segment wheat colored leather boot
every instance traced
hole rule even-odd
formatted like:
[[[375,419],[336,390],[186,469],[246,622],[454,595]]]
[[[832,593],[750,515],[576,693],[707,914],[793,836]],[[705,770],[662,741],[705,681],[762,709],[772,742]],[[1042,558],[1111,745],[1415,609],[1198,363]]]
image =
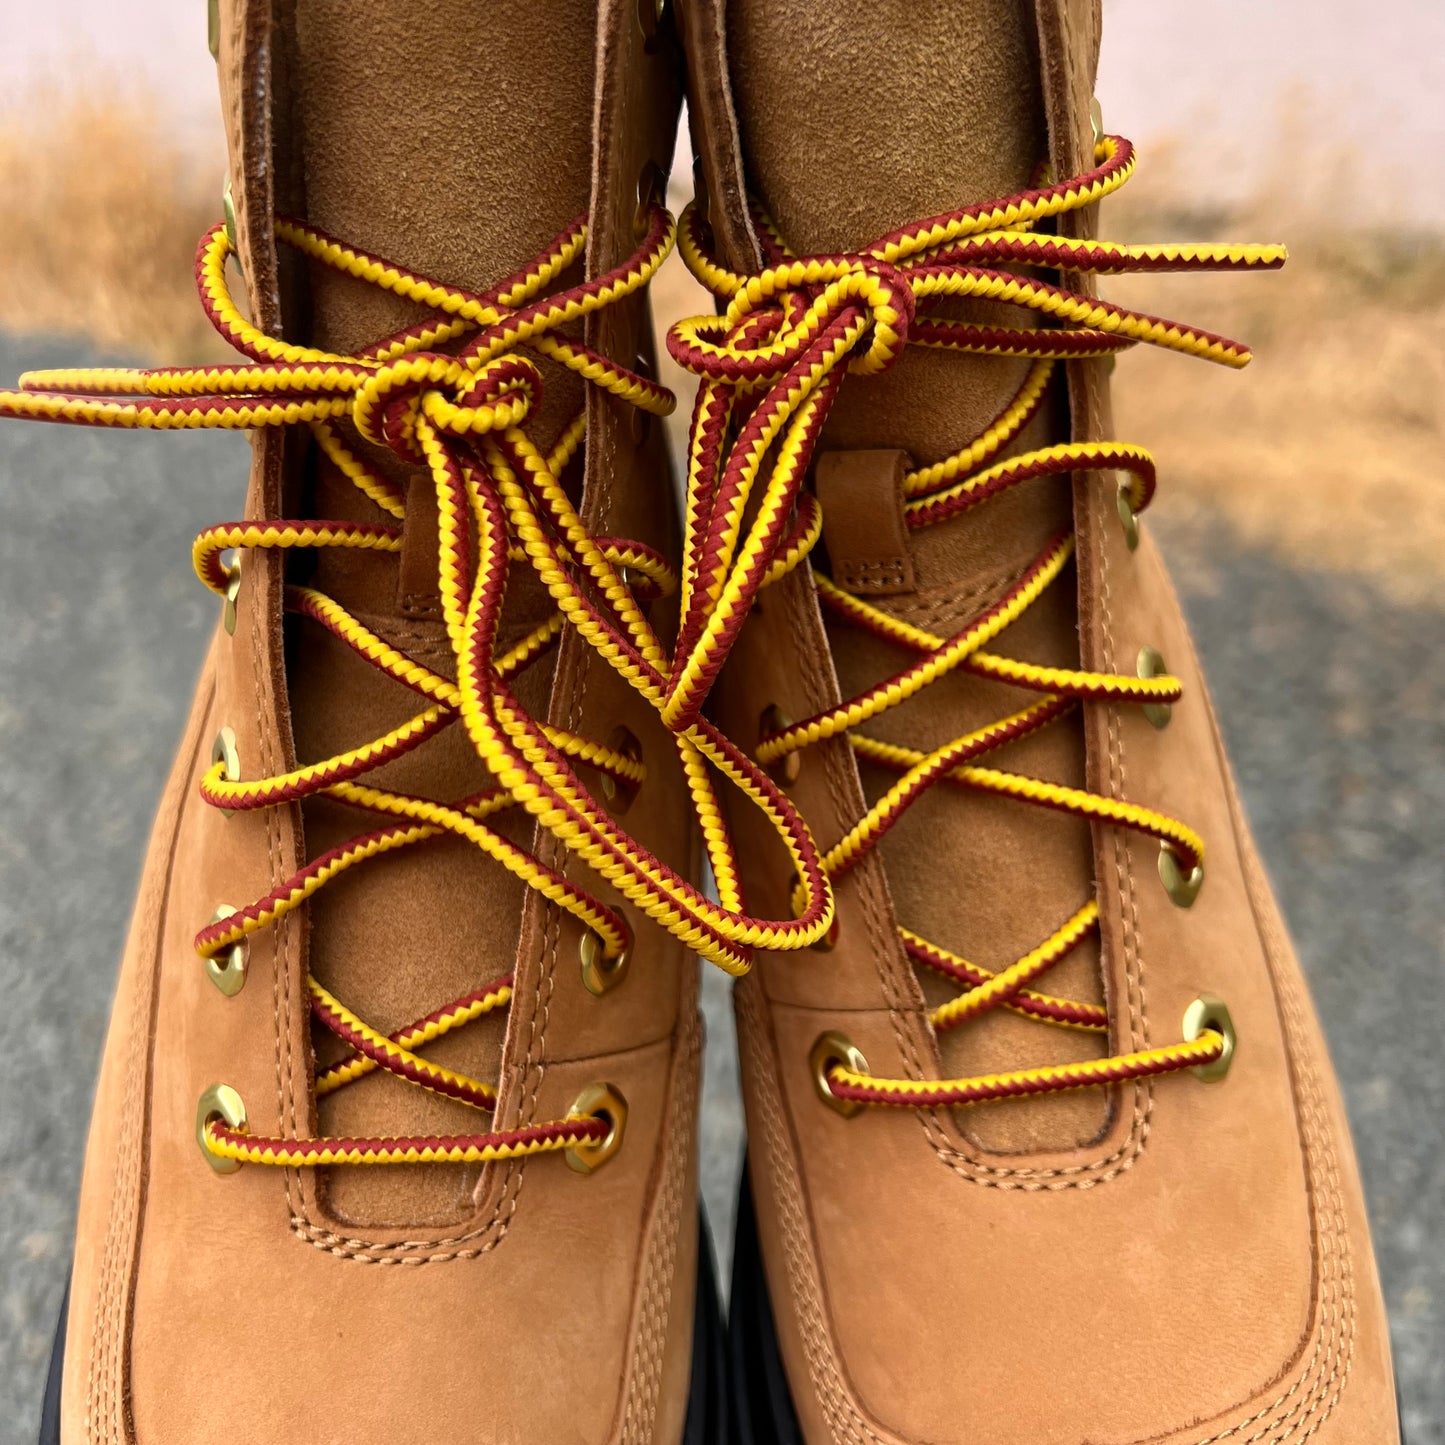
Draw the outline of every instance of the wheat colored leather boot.
[[[42,1438],[65,1445],[438,1441],[499,1445],[721,1440],[721,1336],[696,1201],[695,1126],[700,1047],[691,874],[701,849],[677,750],[646,697],[618,670],[619,636],[649,656],[650,612],[673,586],[674,517],[662,426],[671,399],[650,380],[645,283],[672,242],[662,198],[681,90],[675,35],[635,2],[238,0],[220,6],[213,27],[230,155],[230,221],[204,238],[197,267],[207,311],[241,354],[233,367],[34,375],[0,399],[5,415],[113,426],[240,426],[255,438],[244,520],[208,529],[195,550],[219,623],[145,866],[97,1090],[70,1287]]]
[[[1133,148],[1090,122],[1100,7],[1085,0],[979,0],[921,7],[903,0],[689,0],[683,14],[700,190],[680,244],[721,313],[675,326],[669,348],[701,381],[690,446],[688,536],[712,629],[695,648],[692,698],[774,770],[808,821],[836,893],[836,924],[811,957],[765,955],[735,991],[750,1147],[729,1325],[741,1441],[934,1445],[1284,1445],[1384,1445],[1398,1438],[1387,1331],[1351,1144],[1321,1033],[1238,803],[1191,641],[1147,525],[1156,467],[1142,450],[1111,440],[1107,376],[1115,356],[1141,343],[1236,367],[1249,359],[1240,343],[1095,302],[1096,271],[1278,266],[1281,248],[1095,245],[1101,202],[1133,172]],[[744,825],[742,888],[755,908],[783,907],[795,882],[786,863]]]

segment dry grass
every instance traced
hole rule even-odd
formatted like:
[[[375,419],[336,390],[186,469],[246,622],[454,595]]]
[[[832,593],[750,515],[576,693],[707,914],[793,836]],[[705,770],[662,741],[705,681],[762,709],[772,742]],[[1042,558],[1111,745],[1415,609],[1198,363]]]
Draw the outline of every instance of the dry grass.
[[[1254,201],[1210,212],[1174,178],[1167,151],[1156,146],[1139,178],[1105,210],[1106,233],[1130,239],[1233,237],[1289,240],[1293,259],[1279,275],[1112,279],[1105,292],[1147,310],[1184,319],[1250,341],[1258,358],[1243,376],[1141,347],[1122,358],[1115,385],[1120,433],[1153,447],[1163,464],[1161,506],[1180,523],[1197,516],[1226,521],[1249,543],[1274,547],[1297,565],[1369,575],[1397,601],[1445,605],[1445,513],[1438,468],[1445,445],[1445,351],[1438,342],[1445,319],[1445,237],[1349,221],[1338,184],[1349,171],[1342,158],[1302,156],[1297,135],[1285,126],[1277,148],[1282,168]],[[0,111],[0,326],[12,332],[85,334],[107,348],[168,362],[214,355],[216,343],[195,302],[190,270],[195,240],[217,216],[219,160],[166,136],[158,107],[118,87],[92,83],[84,98],[29,97]],[[708,304],[674,259],[657,288],[658,309],[670,316]],[[1300,176],[1315,177],[1314,194],[1301,193]]]
[[[13,333],[84,334],[105,349],[160,362],[214,355],[220,343],[197,305],[191,266],[198,237],[220,217],[220,146],[201,156],[193,145],[166,132],[163,105],[116,82],[92,76],[81,96],[38,88],[4,102],[0,112],[0,326]]]
[[[1144,171],[1107,214],[1106,232],[1126,239],[1215,238],[1288,241],[1292,257],[1283,272],[1253,276],[1140,277],[1110,280],[1105,289],[1113,298],[1243,339],[1253,347],[1256,359],[1241,375],[1140,346],[1120,359],[1115,388],[1119,433],[1153,448],[1162,466],[1161,506],[1181,522],[1195,516],[1225,519],[1251,544],[1274,546],[1300,566],[1369,575],[1398,602],[1445,605],[1445,503],[1440,464],[1445,445],[1445,235],[1403,232],[1396,224],[1342,224],[1343,207],[1332,206],[1334,166],[1301,167],[1324,180],[1320,195],[1277,201],[1291,190],[1274,179],[1257,200],[1215,216],[1183,204],[1166,164]]]

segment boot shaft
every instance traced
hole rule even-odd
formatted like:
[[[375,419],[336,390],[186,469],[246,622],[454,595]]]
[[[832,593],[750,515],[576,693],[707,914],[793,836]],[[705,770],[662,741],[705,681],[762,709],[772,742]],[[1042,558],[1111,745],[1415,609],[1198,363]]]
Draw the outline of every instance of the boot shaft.
[[[218,8],[217,48],[231,160],[232,231],[250,305],[233,305],[226,230],[207,236],[198,263],[207,309],[247,358],[233,367],[37,378],[0,397],[0,412],[118,426],[235,425],[258,430],[245,522],[206,529],[195,554],[221,619],[147,859],[92,1121],[63,1354],[59,1431],[65,1439],[213,1439],[217,1397],[243,1387],[249,1439],[414,1432],[419,1405],[442,1438],[677,1440],[688,1430],[697,1236],[694,1135],[700,1042],[686,921],[660,909],[643,861],[666,856],[686,875],[696,843],[675,748],[649,700],[593,644],[621,634],[642,649],[674,544],[662,427],[666,398],[634,368],[649,349],[644,285],[671,238],[656,182],[668,167],[679,95],[675,49],[628,4],[412,8],[403,26],[379,8],[246,2]]]
[[[565,286],[611,270],[637,248],[641,217],[668,165],[680,89],[669,35],[641,32],[630,12],[558,2],[500,12],[439,3],[401,17],[383,8],[223,6],[219,62],[231,151],[238,236],[253,307],[299,341],[348,354],[416,321],[417,304],[282,247],[268,228],[274,216],[294,218],[408,270],[481,293],[546,248],[579,216],[597,215],[584,254],[556,283]],[[515,978],[513,1029],[543,995],[546,947],[572,960],[549,1012],[558,1046],[563,1030],[582,1027],[599,1053],[668,1031],[689,997],[682,954],[664,947],[638,952],[639,986],[611,999],[601,1030],[580,966],[581,936],[543,943],[554,928],[526,885],[451,838],[318,894],[310,901],[306,968],[339,997],[374,1001],[385,1033],[490,980]],[[336,430],[352,455],[369,456],[404,500],[402,553],[322,551],[307,582],[430,666],[452,672],[438,589],[436,489],[425,470],[368,450],[345,421]],[[581,413],[589,438],[569,467],[588,524],[668,552],[673,541],[661,428],[652,429],[611,398],[591,398],[579,375],[541,356],[542,402],[527,424],[544,452]],[[350,648],[322,630],[264,637],[272,668],[286,668],[286,705],[277,721],[276,747],[301,759],[333,756],[405,723],[416,707],[391,679],[359,669]],[[330,1174],[327,1205],[353,1221],[440,1223],[471,1211],[478,1170],[442,1167]],[[275,438],[261,442],[271,491],[250,498],[258,513],[390,522],[323,448],[308,457]],[[342,1135],[443,1133],[463,1115],[452,1101],[419,1090],[402,1106],[379,1079],[319,1099],[317,1129]],[[491,779],[461,729],[453,728],[422,750],[377,771],[376,784],[423,797],[460,798],[485,792]],[[508,1050],[501,1012],[435,1044],[432,1057],[467,1076],[502,1078],[501,1116],[526,1107],[513,1093],[528,1066]],[[576,731],[590,668],[566,643],[519,678],[520,694],[531,712]],[[600,354],[651,367],[646,299],[640,292],[571,329]],[[552,615],[553,603],[523,564],[512,569],[503,642],[512,646]],[[344,845],[356,832],[355,810],[320,796],[303,804],[305,849],[312,856]],[[592,679],[600,738],[647,733],[647,720],[612,679]],[[632,818],[664,857],[690,848],[683,822],[662,821],[672,780],[659,780]],[[566,854],[523,818],[500,825],[514,843],[563,868]],[[345,1056],[337,1041],[316,1028],[294,1048],[317,1048],[320,1073]],[[275,589],[285,584],[268,557],[255,572]],[[665,745],[654,735],[655,769],[668,769]],[[248,97],[270,102],[249,114]]]
[[[706,224],[683,225],[685,252],[724,312],[674,329],[673,352],[703,377],[692,454],[718,413],[731,417],[735,457],[759,414],[785,439],[752,471],[697,465],[690,507],[750,485],[749,542],[779,510],[794,510],[711,696],[718,717],[783,779],[817,840],[836,893],[836,923],[814,957],[765,954],[736,992],[757,1243],[743,1233],[734,1284],[735,1402],[760,1441],[1133,1439],[1395,1441],[1388,1343],[1348,1131],[1304,987],[1239,809],[1196,658],[1142,513],[1155,484],[1153,460],[1109,438],[1108,355],[1133,339],[1240,365],[1248,354],[1217,337],[1096,306],[1088,271],[1124,252],[1069,248],[1095,235],[1098,201],[1133,167],[1130,147],[1090,123],[1100,7],[1063,0],[944,7],[938,16],[849,3],[817,7],[696,0],[685,8],[690,103]],[[744,889],[765,909],[794,895],[794,880],[743,821]],[[1282,252],[1158,247],[1134,261],[1278,265]],[[1030,397],[1028,356],[1058,348],[1048,384]],[[832,339],[852,336],[843,380]]]

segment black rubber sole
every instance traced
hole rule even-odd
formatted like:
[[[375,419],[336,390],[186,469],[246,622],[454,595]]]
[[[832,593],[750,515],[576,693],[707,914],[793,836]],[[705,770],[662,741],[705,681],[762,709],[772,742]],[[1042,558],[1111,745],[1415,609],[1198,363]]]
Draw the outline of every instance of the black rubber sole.
[[[735,1232],[728,1330],[728,1359],[733,1445],[804,1445],[783,1367],[759,1247],[751,1188],[745,1167],[740,1187]]]
[[[729,1393],[726,1380],[725,1333],[717,1285],[711,1239],[705,1216],[699,1213],[698,1278],[697,1282],[690,1385],[682,1445],[729,1445],[728,1413]],[[68,1285],[61,1305],[43,1401],[39,1445],[60,1445],[60,1399],[69,1291]]]
[[[699,1222],[698,1269],[688,1408],[682,1445],[729,1445],[729,1397],[726,1356],[726,1330],[717,1282],[712,1240],[705,1213],[700,1209]]]
[[[66,1288],[62,1298],[47,1375],[42,1407],[40,1434],[40,1445],[60,1445],[60,1400],[70,1283],[67,1277]]]

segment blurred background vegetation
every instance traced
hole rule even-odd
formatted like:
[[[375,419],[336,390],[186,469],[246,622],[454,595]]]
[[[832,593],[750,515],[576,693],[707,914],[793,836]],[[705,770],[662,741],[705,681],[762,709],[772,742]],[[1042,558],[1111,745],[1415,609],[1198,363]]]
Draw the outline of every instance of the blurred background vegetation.
[[[1379,157],[1330,132],[1308,91],[1283,87],[1244,168],[1222,155],[1217,171],[1201,167],[1196,138],[1162,135],[1143,143],[1140,173],[1104,210],[1104,234],[1123,240],[1207,239],[1286,240],[1292,253],[1284,273],[1266,276],[1142,276],[1104,280],[1105,294],[1160,315],[1179,316],[1247,341],[1257,353],[1246,379],[1143,346],[1122,357],[1115,389],[1120,434],[1151,446],[1164,462],[1164,506],[1178,523],[1202,515],[1235,529],[1247,544],[1277,549],[1295,565],[1367,575],[1395,602],[1445,607],[1445,507],[1440,506],[1439,464],[1445,448],[1445,219],[1363,202],[1362,176],[1378,180]],[[157,362],[198,361],[225,353],[195,302],[191,264],[199,235],[218,217],[222,146],[214,126],[177,123],[174,109],[144,77],[121,80],[98,67],[83,87],[32,79],[0,103],[0,332],[87,340],[105,351]],[[709,305],[674,258],[656,292],[659,314],[673,318]],[[673,204],[686,200],[686,169],[679,166]],[[685,393],[688,379],[672,369],[668,383]],[[1131,135],[1124,113],[1105,118]]]

